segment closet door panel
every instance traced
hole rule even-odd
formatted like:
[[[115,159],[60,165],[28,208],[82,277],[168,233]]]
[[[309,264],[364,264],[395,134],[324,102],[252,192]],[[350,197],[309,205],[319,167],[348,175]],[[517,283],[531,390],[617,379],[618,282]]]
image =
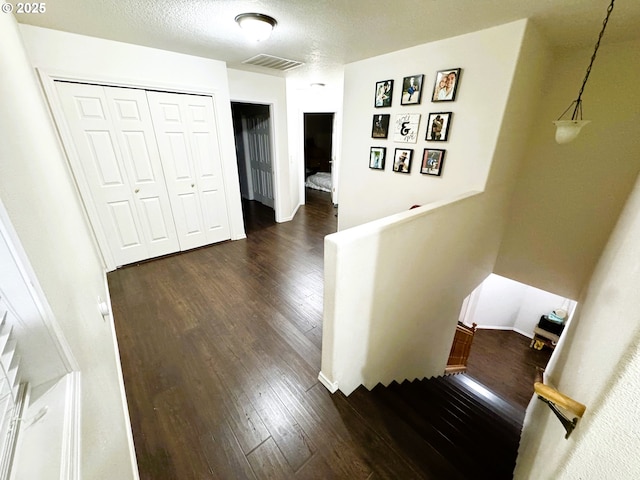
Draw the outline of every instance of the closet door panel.
[[[175,244],[175,249],[171,252],[180,250],[177,244],[177,237],[175,233],[172,217],[167,224],[165,210],[158,197],[140,198],[140,203],[141,207],[144,212],[143,219],[147,222],[145,226],[150,235],[149,237],[151,244],[156,244],[173,237]]]
[[[133,190],[136,205],[150,258],[179,251],[179,244],[159,153],[145,91],[141,90],[112,87],[104,87],[115,129],[117,133],[129,182],[129,188]]]
[[[222,181],[219,151],[211,97],[155,92],[147,92],[147,95],[165,171],[167,184],[174,211],[174,217],[182,250],[200,246],[230,238],[225,196]]]
[[[200,207],[200,203],[195,192],[190,192],[179,195],[179,214],[183,217],[185,232],[189,235],[202,233],[202,222],[199,213]]]
[[[143,244],[143,240],[139,234],[138,222],[132,207],[132,202],[124,200],[126,201],[115,201],[109,203],[110,212],[115,225],[117,226],[117,234],[119,238],[119,243],[125,247],[132,247]]]
[[[192,148],[196,178],[202,202],[204,226],[209,243],[230,239],[230,232],[227,207],[222,172],[222,164],[217,133],[217,128],[212,97],[198,96],[187,96],[184,100],[189,135]]]
[[[148,258],[149,254],[145,242],[132,191],[128,184],[125,166],[117,140],[117,133],[110,120],[108,104],[102,87],[90,85],[56,82],[56,87],[64,113],[68,128],[79,165],[74,165],[74,173],[82,179],[88,190],[84,203],[91,202],[98,218],[91,218],[92,222],[101,232],[106,244],[100,246],[109,250],[117,266]]]
[[[148,92],[150,100],[159,96],[163,99],[156,102],[151,100],[150,104],[157,140],[161,154],[166,183],[169,194],[181,251],[207,244],[202,215],[202,209],[197,191],[196,181],[190,146],[179,103],[180,95],[154,92]]]

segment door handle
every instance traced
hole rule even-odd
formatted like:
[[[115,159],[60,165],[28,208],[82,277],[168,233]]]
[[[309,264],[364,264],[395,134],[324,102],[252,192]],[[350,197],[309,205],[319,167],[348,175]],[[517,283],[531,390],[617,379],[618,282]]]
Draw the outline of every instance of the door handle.
[[[137,187],[134,192],[137,193],[140,191],[139,187],[138,189]]]
[[[194,185],[192,182],[191,187],[194,188],[195,184]]]

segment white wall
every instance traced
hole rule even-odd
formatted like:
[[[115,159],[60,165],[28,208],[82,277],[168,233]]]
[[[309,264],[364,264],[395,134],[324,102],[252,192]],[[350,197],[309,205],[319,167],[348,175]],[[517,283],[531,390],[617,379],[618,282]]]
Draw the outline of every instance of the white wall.
[[[483,190],[491,163],[513,77],[513,73],[525,26],[524,20],[510,24],[419,46],[349,64],[345,67],[343,141],[340,171],[340,191],[339,230],[405,210],[416,203],[421,205],[472,190]],[[396,115],[402,113],[420,113],[421,117],[417,144],[400,144],[393,142],[392,126],[387,140],[371,139],[372,119],[374,114],[391,114],[391,126]],[[462,67],[456,102],[430,102],[436,70]],[[429,112],[454,112],[448,142],[424,142]],[[402,77],[425,73],[421,105],[400,106]],[[446,149],[442,177],[436,177],[420,174],[419,166],[425,147]],[[375,82],[394,78],[394,93],[392,108],[373,108]],[[413,162],[410,175],[393,172],[391,159],[397,147],[414,149]],[[370,146],[387,147],[387,161],[385,171],[368,169]]]
[[[387,384],[394,380],[399,381],[442,374],[453,338],[458,311],[466,295],[489,274],[498,242],[491,227],[479,231],[473,227],[477,219],[486,220],[487,227],[492,223],[487,216],[489,195],[470,193],[451,203],[434,204],[394,215],[325,237],[325,288],[321,377],[347,395],[361,384],[371,389],[379,382]],[[467,235],[475,231],[475,243],[457,241],[458,235]]]
[[[2,14],[0,18],[0,37],[3,48],[0,64],[0,197],[49,303],[82,373],[81,389],[82,419],[81,428],[81,458],[82,478],[91,479],[116,478],[132,479],[137,477],[113,325],[111,319],[105,320],[98,311],[98,298],[107,299],[104,271],[84,215],[38,84],[21,41],[19,29],[12,15]]]
[[[322,78],[325,87],[312,89],[309,83],[302,83],[301,79],[287,78],[288,117],[289,121],[289,148],[292,165],[292,170],[297,176],[291,178],[292,184],[292,191],[298,192],[299,203],[304,205],[305,199],[304,186],[305,178],[304,155],[304,113],[334,113],[333,160],[332,168],[333,188],[333,201],[336,205],[339,200],[339,174],[342,155],[341,150],[343,126],[343,86],[344,78],[342,72],[326,72]]]
[[[211,93],[215,95],[215,109],[230,223],[232,239],[245,238],[235,148],[226,67],[224,62],[79,35],[27,25],[20,25],[20,30],[32,65],[46,73],[68,75],[93,81],[172,90]]]
[[[287,112],[287,101],[286,82],[284,78],[231,69],[227,69],[231,101],[266,105],[270,105],[273,137],[273,154],[275,204],[276,222],[291,220],[298,206],[297,189],[293,190],[289,177],[295,176],[295,166],[290,164]]]
[[[471,294],[463,320],[467,324],[477,323],[479,328],[513,330],[528,337],[533,338],[533,330],[542,315],[549,313],[558,308],[564,308],[571,314],[575,307],[575,301],[496,275],[492,274]]]
[[[640,462],[636,453],[640,448],[640,419],[637,400],[640,395],[640,301],[637,290],[640,280],[638,261],[640,254],[640,177],[639,177],[589,282],[582,295],[572,322],[560,341],[560,355],[552,357],[547,369],[546,382],[556,386],[561,392],[586,405],[586,412],[569,439],[565,441],[563,428],[548,407],[534,398],[527,411],[515,474],[518,479],[541,478],[575,479],[582,478],[637,478],[640,471]]]
[[[491,49],[497,49],[502,59],[511,55],[510,62],[499,70],[509,77],[503,98],[494,102],[495,134],[490,145],[484,145],[486,158],[474,158],[483,172],[491,171],[483,193],[446,194],[447,198],[407,212],[411,200],[410,188],[395,195],[404,199],[400,213],[341,231],[325,238],[325,275],[323,341],[321,381],[330,389],[338,388],[348,394],[361,383],[370,388],[379,382],[435,375],[443,373],[463,299],[492,272],[504,226],[508,205],[536,101],[530,92],[539,88],[546,68],[548,53],[540,35],[525,21],[465,36],[466,47],[451,39],[456,46],[447,66],[466,66],[468,53],[491,56]],[[373,90],[364,99],[354,86],[362,76],[360,70],[347,67],[345,76],[345,112],[340,206],[341,212],[346,198],[355,199],[359,194],[357,216],[361,221],[370,214],[372,205],[385,212],[376,195],[385,198],[385,188],[394,188],[393,178],[404,177],[387,170],[389,183],[379,186],[367,175],[370,126],[372,115]],[[367,118],[365,129],[347,121],[347,111],[355,118],[358,110]],[[371,77],[364,84],[372,86],[385,76],[362,70]],[[453,168],[452,179],[467,175]],[[396,60],[395,53],[384,57],[392,65]],[[347,154],[362,148],[367,145],[358,157]],[[480,77],[493,73],[488,70],[476,73]],[[384,61],[377,68],[387,73]],[[399,58],[406,58],[405,51],[397,53]],[[466,116],[477,118],[471,110]],[[413,180],[426,180],[414,175]]]
[[[519,310],[525,295],[525,286],[505,278],[491,274],[470,295],[465,316],[462,321],[468,325],[476,323],[479,328],[512,329],[517,318]]]
[[[539,104],[538,119],[532,130],[522,173],[515,191],[510,220],[497,263],[495,273],[571,298],[577,298],[589,277],[608,238],[635,178],[640,171],[640,118],[638,112],[640,101],[640,63],[637,59],[640,41],[609,44],[605,35],[583,96],[585,118],[592,120],[572,143],[561,145],[555,144],[553,120],[557,119],[576,97],[593,51],[589,49],[562,51],[556,54],[541,92],[532,92]]]

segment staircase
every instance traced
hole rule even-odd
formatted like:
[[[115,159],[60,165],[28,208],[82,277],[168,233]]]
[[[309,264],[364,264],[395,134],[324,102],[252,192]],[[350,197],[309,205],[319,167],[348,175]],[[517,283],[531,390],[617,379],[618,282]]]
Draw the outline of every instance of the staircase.
[[[524,413],[498,397],[466,374],[458,374],[418,381],[398,383],[394,382],[387,387],[378,384],[371,392],[361,386],[348,397],[349,404],[364,417],[374,414],[379,418],[384,418],[386,440],[390,448],[404,452],[416,473],[416,479],[479,479],[483,478],[495,480],[512,479]]]

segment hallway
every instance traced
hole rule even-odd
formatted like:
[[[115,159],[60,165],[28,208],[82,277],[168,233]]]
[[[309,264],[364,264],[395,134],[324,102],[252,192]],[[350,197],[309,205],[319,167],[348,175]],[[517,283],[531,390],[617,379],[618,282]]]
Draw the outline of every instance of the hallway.
[[[336,229],[336,216],[328,193],[307,190],[307,201],[291,223],[275,224],[272,210],[254,202],[244,204],[248,239],[215,245],[125,268],[108,274],[140,477],[144,480],[239,479],[416,479],[438,479],[438,475],[425,470],[424,461],[401,448],[386,433],[389,427],[381,415],[366,416],[339,392],[332,395],[317,381],[321,352],[323,237]]]
[[[319,478],[338,468],[334,478],[368,478],[375,463],[388,461],[373,455],[360,461],[359,447],[329,428],[330,416],[340,416],[329,393],[317,382],[321,350],[323,236],[336,230],[335,212],[328,194],[309,190],[306,203],[291,223],[275,224],[272,210],[254,202],[245,203],[247,239],[215,245],[125,268],[108,275],[124,376],[141,479]]]

